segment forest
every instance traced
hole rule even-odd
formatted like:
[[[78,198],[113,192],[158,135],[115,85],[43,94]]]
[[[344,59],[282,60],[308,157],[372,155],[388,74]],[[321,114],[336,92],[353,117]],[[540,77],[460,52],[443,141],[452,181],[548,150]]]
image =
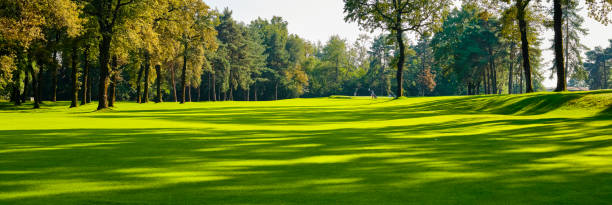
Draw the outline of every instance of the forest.
[[[363,34],[356,41],[351,42],[339,36],[331,36],[327,42],[314,42],[289,33],[287,21],[280,17],[242,22],[235,20],[230,9],[215,10],[200,0],[2,0],[0,10],[0,97],[17,105],[33,99],[35,108],[39,108],[44,101],[71,101],[71,108],[98,100],[98,109],[113,107],[116,101],[155,102],[234,101],[265,101],[281,99],[319,97],[334,95],[368,96],[372,93],[382,96],[436,96],[528,93],[546,90],[542,83],[545,78],[565,79],[557,82],[556,91],[566,91],[568,87],[587,87],[591,90],[611,89],[612,39],[599,39],[611,42],[609,47],[586,48],[580,38],[589,32],[583,25],[585,19],[577,12],[587,9],[590,17],[604,24],[610,23],[609,15],[612,3],[608,0],[582,2],[587,8],[581,8],[578,0],[544,2],[532,0],[501,1],[491,0],[465,0],[455,9],[451,0],[421,1],[398,1],[344,0],[345,21],[358,23],[365,31],[383,31],[380,35],[371,36]],[[555,54],[554,62],[545,62],[542,56],[543,30],[555,30],[552,49]],[[550,69],[551,76],[543,74]]]

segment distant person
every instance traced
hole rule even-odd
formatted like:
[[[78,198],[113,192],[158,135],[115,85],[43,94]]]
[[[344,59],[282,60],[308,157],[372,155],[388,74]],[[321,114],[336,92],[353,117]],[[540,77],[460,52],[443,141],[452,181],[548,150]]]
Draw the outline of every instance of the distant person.
[[[375,94],[373,89],[369,89],[369,90],[371,94],[371,98],[373,99],[377,99],[377,98],[376,94]]]
[[[360,88],[356,88],[354,92],[354,96],[357,96],[358,92],[358,89]]]

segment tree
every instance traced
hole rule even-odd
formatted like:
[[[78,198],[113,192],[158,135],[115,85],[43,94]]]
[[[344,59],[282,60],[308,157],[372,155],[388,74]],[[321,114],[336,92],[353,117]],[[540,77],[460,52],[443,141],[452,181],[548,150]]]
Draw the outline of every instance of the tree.
[[[110,55],[111,43],[116,32],[116,26],[128,20],[134,16],[134,11],[129,11],[133,8],[134,0],[86,0],[88,3],[85,11],[96,18],[99,28],[99,32],[102,37],[99,47],[99,56],[98,58],[100,67],[99,86],[99,91],[98,98],[99,102],[97,110],[105,109],[109,107],[108,100],[108,89],[110,82],[110,75],[111,71],[109,63],[110,61]]]
[[[577,13],[581,10],[577,1],[569,1],[563,5],[562,9],[563,11],[562,21],[563,33],[563,39],[564,47],[563,45],[564,66],[566,78],[571,83],[567,84],[574,87],[577,82],[585,81],[587,77],[584,69],[582,56],[583,52],[587,47],[581,43],[581,37],[588,34],[588,30],[582,26],[584,18]],[[554,44],[552,48],[553,51],[555,49]],[[552,67],[556,70],[556,65]]]
[[[420,72],[417,78],[418,85],[420,89],[420,96],[424,96],[426,92],[431,92],[435,89],[436,85],[435,78],[436,78],[436,74],[432,72],[430,68],[426,67],[425,69]]]
[[[532,80],[532,70],[530,60],[529,51],[528,28],[529,26],[525,16],[526,16],[527,8],[531,0],[516,0],[515,9],[516,7],[516,17],[518,21],[519,28],[521,39],[521,48],[522,60],[524,72],[525,84],[526,92],[529,93],[534,92]]]
[[[182,20],[187,24],[180,37],[180,41],[183,47],[182,53],[183,59],[183,67],[181,76],[182,92],[180,103],[182,104],[186,102],[187,86],[187,71],[188,63],[191,63],[192,68],[198,70],[202,69],[204,58],[204,50],[213,50],[217,48],[215,37],[217,33],[215,29],[214,14],[206,4],[198,0],[189,0],[183,10],[185,18]]]
[[[499,32],[497,28],[499,24],[498,20],[489,17],[487,12],[483,11],[476,7],[472,7],[464,5],[461,10],[453,10],[442,27],[442,31],[436,33],[432,41],[434,49],[434,55],[438,64],[442,69],[442,73],[448,77],[453,76],[457,78],[457,82],[464,85],[468,95],[480,94],[481,84],[485,94],[490,94],[497,93],[497,76],[495,63],[498,54],[502,52],[499,36]]]
[[[78,93],[79,89],[78,80],[78,54],[79,56],[78,49],[78,40],[74,39],[71,46],[70,56],[71,56],[70,60],[71,64],[71,85],[72,83],[71,89],[72,87],[71,94],[71,103],[70,108],[78,107]]]
[[[249,27],[260,36],[262,43],[265,48],[264,56],[266,56],[266,68],[261,76],[266,79],[264,87],[265,90],[272,90],[265,97],[268,99],[279,100],[279,87],[284,83],[283,78],[283,74],[289,66],[289,54],[287,53],[286,46],[289,36],[287,27],[288,23],[280,17],[274,16],[271,20],[257,19],[250,23]]]
[[[286,46],[287,53],[289,57],[289,65],[287,69],[283,74],[284,79],[283,80],[286,87],[287,92],[286,97],[292,98],[301,96],[305,91],[305,89],[308,85],[308,76],[304,70],[302,65],[305,60],[307,56],[306,51],[306,42],[297,35],[289,35]]]
[[[247,101],[251,100],[250,92],[248,91],[253,90],[252,99],[256,101],[258,100],[259,93],[258,90],[262,85],[269,81],[269,79],[265,78],[264,73],[272,72],[266,65],[266,60],[265,49],[263,42],[262,33],[258,32],[258,29],[250,25],[248,26],[247,37],[248,35],[247,45],[249,52],[249,56],[251,65],[251,79],[249,87],[247,91],[247,95],[246,99]]]
[[[20,104],[21,97],[21,77],[23,72],[32,74],[34,85],[40,91],[41,83],[42,79],[33,79],[42,77],[42,67],[37,65],[36,60],[45,61],[46,63],[45,55],[39,55],[35,57],[32,55],[44,53],[45,48],[42,45],[45,40],[49,40],[50,31],[64,31],[70,37],[75,37],[79,35],[82,27],[83,20],[79,18],[80,12],[78,5],[74,1],[66,0],[17,0],[13,1],[0,1],[0,38],[8,48],[3,55],[9,57],[13,56],[17,59],[13,61],[18,69],[14,69],[14,73],[12,82],[13,94],[11,95],[16,104]],[[39,109],[41,100],[40,92],[34,92],[35,102],[34,107]],[[38,75],[33,72],[37,71]]]
[[[557,76],[557,86],[555,90],[557,92],[566,91],[567,89],[566,77],[566,73],[564,61],[565,61],[564,57],[563,40],[563,24],[562,19],[563,15],[562,11],[562,4],[561,0],[553,0],[553,7],[554,7],[553,11],[554,15],[553,19],[554,23],[554,37],[555,65]]]
[[[366,72],[365,77],[365,84],[369,85],[368,88],[371,89],[376,90],[381,93],[385,92],[389,93],[391,89],[391,78],[392,72],[390,66],[393,57],[392,54],[393,47],[390,39],[393,36],[387,35],[380,35],[376,37],[375,36],[368,52],[370,57],[367,74]]]
[[[330,63],[334,70],[334,74],[333,78],[328,81],[325,86],[329,87],[335,90],[339,90],[342,88],[348,62],[348,56],[347,51],[346,40],[341,39],[339,36],[332,36],[327,43],[323,49],[322,56],[322,60]],[[333,92],[329,94],[334,94]]]
[[[612,40],[610,40],[610,47],[604,49],[598,46],[591,50],[586,52],[587,60],[584,65],[586,70],[589,75],[588,82],[587,82],[591,90],[606,89],[611,88],[609,83],[611,74],[610,69],[612,62],[609,62],[612,57]]]
[[[567,90],[567,71],[564,62],[567,59],[564,59],[563,38],[563,20],[564,15],[563,8],[563,4],[568,5],[578,3],[571,0],[553,0],[554,12],[554,31],[555,35],[554,40],[555,62],[554,60],[557,76],[557,88],[554,90],[558,92]],[[593,17],[596,20],[606,24],[610,22],[610,19],[607,17],[612,9],[612,1],[608,0],[597,1],[595,0],[587,0],[587,4],[590,10],[589,16]]]
[[[409,32],[426,33],[437,28],[446,14],[451,1],[447,0],[419,0],[415,1],[401,0],[344,0],[345,5],[343,10],[346,14],[345,21],[350,22],[357,22],[363,28],[372,30],[377,29],[383,29],[391,32],[395,36],[398,49],[397,72],[397,96],[403,96],[402,76],[405,59],[406,46],[403,39],[405,32]]]

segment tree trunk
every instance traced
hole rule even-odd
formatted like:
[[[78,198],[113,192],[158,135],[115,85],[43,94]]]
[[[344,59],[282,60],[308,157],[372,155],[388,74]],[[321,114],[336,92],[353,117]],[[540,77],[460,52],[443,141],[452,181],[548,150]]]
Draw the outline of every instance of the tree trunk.
[[[14,102],[14,105],[18,106],[21,105],[21,99],[20,95],[21,91],[21,71],[17,70],[16,74],[14,77],[13,84],[13,88],[10,101]],[[25,66],[29,66],[31,65],[27,65]]]
[[[52,93],[51,100],[52,102],[56,102],[57,98],[57,85],[58,77],[57,79],[58,73],[58,68],[59,64],[57,61],[57,51],[54,51],[52,57],[53,66],[51,67],[53,68],[52,73]]]
[[[82,98],[81,105],[85,105],[87,103],[88,89],[89,83],[88,79],[89,75],[89,63],[88,58],[89,48],[87,47],[85,47],[85,49],[83,53],[84,59],[82,83],[83,90],[82,88]]]
[[[157,87],[157,96],[155,100],[156,103],[160,103],[163,102],[163,98],[161,90],[161,81],[162,77],[161,70],[161,65],[155,65],[156,73],[157,77],[156,81]]]
[[[485,93],[483,94],[487,95],[485,94],[490,94],[489,91],[490,87],[489,89],[488,74],[488,68],[486,67],[484,67],[483,72],[481,77],[483,82],[483,89]]]
[[[566,78],[566,74],[564,66],[563,47],[562,19],[562,15],[561,0],[553,0],[554,8],[554,39],[555,61],[555,65],[557,72],[557,88],[554,90],[557,92],[567,91]]]
[[[509,77],[508,86],[508,94],[513,94],[513,78],[514,56],[514,43],[513,41],[511,45],[510,56],[510,63],[508,77]]]
[[[212,91],[211,86],[211,72],[209,72],[208,75],[208,101],[212,101],[211,95]]]
[[[523,85],[524,87],[524,70],[520,70],[519,68],[520,73],[519,74],[520,79],[519,88],[519,94],[523,94],[524,92]]]
[[[188,102],[192,102],[192,87],[191,86],[187,86],[188,92]]]
[[[275,100],[278,100],[278,86],[279,82],[276,82],[275,85]]]
[[[254,86],[254,94],[253,92],[254,101],[258,101],[258,96],[257,98],[258,94],[257,92],[258,92],[257,86]]]
[[[76,43],[73,43],[72,47],[71,60],[71,68],[72,66],[71,79],[72,88],[71,93],[71,103],[70,108],[78,107],[78,77],[77,72],[78,74],[77,63],[77,48]]]
[[[24,89],[23,94],[22,94],[20,99],[17,100],[21,100],[22,103],[25,103],[27,99],[26,99],[28,96],[29,87],[30,81],[28,73],[29,69],[25,69],[24,72],[25,77],[24,80]]]
[[[42,104],[43,100],[43,94],[42,96],[43,91],[44,81],[43,74],[44,76],[44,71],[43,66],[39,66],[39,70],[36,84],[37,88],[37,92],[33,95],[37,96],[39,105]],[[32,71],[32,75],[34,75],[34,73],[33,68]],[[32,77],[34,80],[34,76]],[[36,103],[36,98],[35,101]],[[37,106],[36,108],[38,108]]]
[[[88,88],[87,103],[91,103],[92,99],[92,94],[93,82],[92,84],[93,78],[90,77],[92,76],[89,76],[88,83]],[[92,74],[88,74],[90,75]]]
[[[98,99],[99,101],[98,110],[108,108],[108,103],[107,99],[108,93],[108,88],[110,81],[109,77],[110,69],[109,65],[110,53],[110,45],[112,38],[111,33],[102,33],[102,40],[99,47],[100,47],[99,59],[100,63],[100,68],[99,91],[99,95]]]
[[[569,39],[569,18],[566,18],[566,28],[565,37],[566,35],[565,44],[565,57],[564,55],[565,61],[565,70],[566,84],[569,77]]]
[[[403,40],[403,31],[400,30],[402,29],[397,29],[400,31],[396,31],[396,38],[399,48],[399,57],[397,65],[397,91],[396,95],[398,98],[403,96],[403,68],[405,61],[405,46]]]
[[[606,54],[604,50],[603,57],[602,67],[603,71],[603,80],[602,89],[608,89],[608,88],[609,70],[607,69],[606,64]]]
[[[176,68],[174,64],[171,68],[171,82],[173,90],[173,92],[174,102],[178,102],[177,92],[175,78],[175,70]]]
[[[149,82],[150,76],[151,64],[150,53],[147,51],[146,50],[144,55],[145,57],[145,63],[144,74],[145,72],[144,81],[144,88],[143,86],[144,91],[143,92],[142,103],[148,103],[149,99]]]
[[[138,72],[138,75],[136,83],[137,85],[137,103],[142,103],[141,86],[142,74],[143,76],[144,70],[145,65],[141,65],[141,66]]]
[[[498,94],[497,79],[497,75],[495,62],[495,58],[492,58],[491,64],[492,74],[493,94]]]
[[[35,71],[34,71],[32,65],[31,67],[31,63],[29,66],[30,72],[32,78],[32,82],[34,101],[34,109],[36,109],[40,108],[40,80],[37,79]],[[39,73],[42,73],[43,70],[41,65],[41,67],[39,67]],[[39,75],[39,78],[43,76],[41,75]]]
[[[531,74],[531,69],[529,55],[529,44],[527,36],[527,31],[528,25],[525,19],[525,10],[529,1],[521,0],[517,0],[517,16],[519,23],[519,27],[521,35],[521,47],[523,62],[526,91],[528,93],[534,92],[532,83]]]
[[[212,90],[211,88],[212,92],[212,101],[217,101],[216,83],[216,74],[212,73],[211,78],[212,76],[211,82]]]
[[[184,43],[184,52],[185,52],[183,56],[183,67],[181,77],[181,82],[182,92],[181,101],[180,103],[182,104],[186,102],[186,80],[187,62],[187,50],[188,46],[187,43]]]
[[[117,65],[118,67],[117,57],[115,54],[112,58],[111,67],[111,71],[110,75],[111,81],[109,89],[108,102],[109,102],[108,105],[110,107],[114,107],[115,102],[115,98],[116,94],[115,95],[116,88],[117,74],[118,70]]]
[[[111,77],[111,83],[109,85],[109,93],[108,97],[109,107],[114,107],[115,102],[116,90],[116,79],[114,74],[112,74]]]
[[[201,85],[196,88],[197,92],[197,95],[196,102],[200,102],[201,100],[201,88],[202,86]]]

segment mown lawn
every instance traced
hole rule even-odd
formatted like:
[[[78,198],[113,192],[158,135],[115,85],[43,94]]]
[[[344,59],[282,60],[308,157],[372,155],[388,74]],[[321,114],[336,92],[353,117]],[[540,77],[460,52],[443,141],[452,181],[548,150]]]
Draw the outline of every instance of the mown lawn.
[[[178,104],[172,103],[150,104],[121,103],[112,111],[94,112],[95,104],[68,110],[67,103],[45,103],[43,110],[29,110],[30,105],[15,108],[5,103],[0,104],[0,204],[411,204],[612,204],[612,91],[582,93],[547,94],[541,93],[516,96],[486,96],[389,99],[343,98],[296,99],[273,102],[231,102]]]

